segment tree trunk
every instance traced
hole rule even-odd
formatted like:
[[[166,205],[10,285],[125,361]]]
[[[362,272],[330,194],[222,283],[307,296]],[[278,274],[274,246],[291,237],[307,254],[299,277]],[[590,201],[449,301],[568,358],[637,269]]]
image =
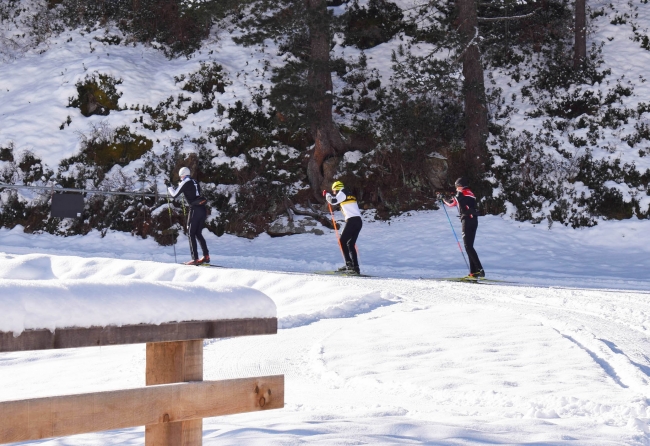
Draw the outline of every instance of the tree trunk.
[[[322,201],[321,190],[328,188],[332,178],[324,178],[322,167],[325,159],[344,152],[344,143],[340,134],[333,121],[332,114],[333,101],[332,96],[332,83],[330,63],[330,22],[326,0],[306,0],[308,12],[308,21],[310,45],[310,62],[308,76],[308,83],[310,93],[307,106],[309,111],[311,126],[310,130],[315,143],[314,149],[307,166],[307,173],[315,197]]]
[[[475,0],[458,0],[457,3],[459,20],[460,24],[459,29],[464,51],[462,55],[464,83],[463,83],[466,126],[464,138],[465,146],[465,167],[466,175],[471,178],[476,178],[484,174],[487,157],[487,147],[488,125],[483,68],[481,63],[478,42],[478,24],[476,4]]]
[[[586,59],[586,0],[575,0],[575,37],[574,60],[574,68],[577,69],[583,66]]]

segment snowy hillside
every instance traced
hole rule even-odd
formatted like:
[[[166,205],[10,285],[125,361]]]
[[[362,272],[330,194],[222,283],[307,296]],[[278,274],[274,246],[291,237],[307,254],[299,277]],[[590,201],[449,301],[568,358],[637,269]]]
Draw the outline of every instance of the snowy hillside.
[[[264,60],[253,50],[245,50],[233,44],[229,32],[214,30],[220,37],[217,43],[206,42],[203,50],[191,59],[182,58],[169,60],[161,51],[143,45],[117,46],[104,41],[107,35],[125,37],[116,29],[102,29],[94,32],[70,31],[49,40],[43,54],[39,51],[30,52],[17,59],[0,65],[0,77],[3,87],[0,91],[1,113],[3,122],[2,139],[3,147],[12,140],[17,150],[30,150],[53,170],[62,159],[76,155],[80,148],[79,134],[89,133],[91,128],[105,122],[114,128],[126,125],[136,132],[154,141],[154,151],[160,152],[174,140],[200,137],[203,130],[224,125],[211,109],[191,115],[190,121],[184,122],[181,132],[174,130],[155,132],[138,123],[132,122],[143,114],[127,108],[138,105],[154,106],[172,96],[183,94],[190,99],[200,99],[200,96],[184,90],[174,78],[200,70],[202,62],[217,62],[224,66],[229,78],[237,80],[218,98],[223,107],[234,106],[236,101],[251,102],[251,89],[267,82],[260,68]],[[68,99],[77,96],[76,84],[87,76],[98,73],[106,74],[123,81],[117,87],[120,94],[119,106],[127,109],[104,116],[97,115],[86,118],[76,109],[68,107]],[[141,166],[141,162],[134,162],[126,168],[125,174],[133,174],[135,168]],[[71,121],[60,128],[69,116]]]
[[[525,64],[492,70],[488,84],[503,101],[497,108],[503,117],[494,121],[503,125],[507,134],[492,138],[492,151],[497,155],[495,174],[504,181],[503,186],[513,192],[506,214],[523,218],[542,219],[551,216],[557,221],[561,215],[578,226],[592,219],[587,215],[597,209],[613,218],[625,218],[634,214],[642,217],[648,215],[650,200],[647,184],[650,177],[649,139],[647,132],[650,90],[646,80],[650,57],[647,36],[650,25],[650,9],[644,2],[617,2],[589,1],[588,44],[593,67],[589,73],[576,77],[559,63],[563,56],[550,50],[545,54],[535,54]],[[564,199],[570,206],[559,204]],[[543,61],[546,56],[554,62]]]

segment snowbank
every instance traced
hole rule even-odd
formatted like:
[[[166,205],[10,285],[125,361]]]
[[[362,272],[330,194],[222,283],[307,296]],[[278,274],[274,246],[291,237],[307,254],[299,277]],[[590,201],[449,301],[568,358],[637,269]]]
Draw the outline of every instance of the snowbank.
[[[31,255],[9,258],[0,258],[0,331],[11,332],[17,335],[26,329],[49,329],[53,331],[57,328],[139,324],[158,324],[166,322],[179,321],[276,317],[276,304],[262,292],[244,286],[220,284],[170,283],[116,276],[99,279],[59,279],[52,270],[50,257]],[[87,259],[78,259],[87,264]],[[179,268],[190,269],[179,264]]]

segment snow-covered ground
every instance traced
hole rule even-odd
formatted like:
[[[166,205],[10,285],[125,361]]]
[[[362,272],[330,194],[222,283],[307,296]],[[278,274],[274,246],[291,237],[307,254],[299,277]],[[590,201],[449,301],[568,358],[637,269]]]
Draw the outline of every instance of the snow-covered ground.
[[[496,217],[481,218],[476,246],[489,277],[515,282],[484,286],[426,279],[464,274],[464,264],[443,210],[417,213],[385,223],[366,220],[359,242],[362,271],[378,278],[342,278],[299,273],[339,266],[340,258],[333,234],[250,239],[208,237],[213,262],[235,268],[200,268],[174,265],[174,249],[119,233],[66,238],[24,234],[20,229],[0,230],[0,263],[14,265],[0,270],[0,285],[22,282],[82,282],[100,297],[107,282],[131,281],[152,287],[172,286],[187,290],[231,286],[253,287],[270,297],[276,303],[280,329],[278,335],[205,341],[205,380],[283,373],[286,378],[285,409],[204,420],[204,444],[422,444],[449,445],[492,444],[650,445],[650,279],[650,246],[642,240],[648,229],[647,221],[603,222],[596,227],[577,231],[557,226],[534,226]],[[144,345],[0,354],[0,400],[144,386]],[[46,440],[32,444],[75,445],[143,444],[143,428]],[[186,243],[178,242],[178,261],[187,259]]]

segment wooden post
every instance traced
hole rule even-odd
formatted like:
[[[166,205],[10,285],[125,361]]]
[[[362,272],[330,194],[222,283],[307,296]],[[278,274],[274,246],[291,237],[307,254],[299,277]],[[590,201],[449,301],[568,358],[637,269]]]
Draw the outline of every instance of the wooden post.
[[[203,381],[203,340],[189,340],[191,341],[146,343],[146,386],[194,381]],[[145,426],[145,446],[169,446],[173,445],[186,446],[202,446],[202,419],[198,419],[186,421],[168,422],[170,416],[163,416],[163,423]]]

